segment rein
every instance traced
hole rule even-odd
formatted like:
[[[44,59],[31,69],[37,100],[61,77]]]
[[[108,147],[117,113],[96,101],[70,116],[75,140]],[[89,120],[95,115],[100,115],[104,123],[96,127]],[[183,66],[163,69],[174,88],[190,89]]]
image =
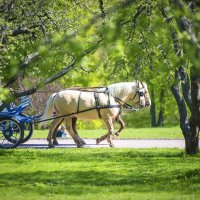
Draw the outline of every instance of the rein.
[[[126,109],[129,110],[134,111],[136,111],[140,110],[136,108],[127,103],[116,97],[113,98],[119,103],[121,102],[123,105],[121,107]]]
[[[77,114],[77,112],[72,113],[59,116],[54,116],[47,119],[41,120],[37,120],[38,117],[41,117],[39,116],[35,116],[34,119],[34,123],[38,123],[47,121],[55,119],[62,118],[73,115]],[[116,108],[121,108],[121,105],[110,105],[109,107],[107,106],[101,106],[100,110],[101,109]],[[96,109],[96,107],[92,107],[94,108],[91,108],[84,110],[78,112],[81,113],[89,111]]]

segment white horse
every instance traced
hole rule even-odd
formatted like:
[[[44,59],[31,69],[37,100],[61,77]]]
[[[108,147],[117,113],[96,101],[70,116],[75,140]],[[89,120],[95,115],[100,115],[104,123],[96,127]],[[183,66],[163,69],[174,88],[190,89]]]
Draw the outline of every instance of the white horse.
[[[118,135],[124,127],[124,123],[120,116],[121,108],[131,106],[126,103],[131,102],[140,106],[140,108],[145,107],[149,107],[151,104],[151,102],[149,94],[146,83],[136,81],[134,82],[127,82],[112,84],[105,88],[94,89],[92,90],[74,88],[70,88],[51,95],[48,100],[46,106],[44,113],[40,118],[39,121],[42,121],[52,117],[53,113],[55,117],[56,117],[51,124],[47,140],[49,143],[49,147],[53,147],[58,144],[56,137],[56,133],[58,128],[63,121],[65,122],[66,128],[69,133],[74,140],[78,147],[82,147],[85,143],[80,137],[77,132],[76,127],[77,118],[87,120],[102,119],[105,123],[108,130],[108,133],[101,137],[96,139],[97,145],[106,138],[111,148],[114,147],[112,140],[112,135]],[[120,128],[115,134],[113,124],[116,120],[121,126]]]

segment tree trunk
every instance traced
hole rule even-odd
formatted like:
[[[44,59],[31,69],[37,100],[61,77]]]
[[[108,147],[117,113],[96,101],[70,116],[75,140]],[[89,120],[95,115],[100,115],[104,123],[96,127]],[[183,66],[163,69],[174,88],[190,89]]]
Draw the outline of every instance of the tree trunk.
[[[162,127],[164,124],[164,89],[161,89],[160,96],[160,109],[158,118],[157,125],[158,127]]]
[[[154,85],[151,90],[151,106],[150,110],[151,118],[151,127],[156,127],[156,112],[155,97],[155,92]]]
[[[173,94],[178,106],[179,113],[180,119],[180,127],[182,131],[183,135],[185,139],[185,147],[186,153],[190,154],[189,151],[190,153],[191,146],[189,140],[190,142],[190,126],[188,120],[187,113],[186,104],[183,97],[181,93],[181,86],[180,75],[178,70],[175,70],[175,79],[174,83],[171,88],[172,94]]]
[[[157,124],[157,127],[163,127],[164,123],[164,111],[163,107],[161,107],[159,113]]]
[[[183,97],[181,93],[181,85],[180,80],[177,85],[173,85],[171,89],[174,96],[176,100],[178,106],[180,117],[180,126],[185,139],[185,150],[187,154],[193,155],[199,152],[199,133],[200,121],[199,116],[200,110],[199,106],[200,102],[200,79],[197,79],[193,80],[192,78],[191,85],[192,102],[191,107],[191,117],[189,123],[188,121],[186,105],[185,102],[187,101],[183,100],[187,97]],[[178,79],[178,72],[176,69],[175,76],[176,83]],[[187,92],[188,96],[189,95],[191,93]]]
[[[194,155],[198,153],[199,151],[199,128],[198,128],[196,120],[191,118],[190,123],[190,134],[185,137],[185,149],[187,154]]]
[[[187,153],[192,154],[197,154],[195,153],[199,152],[199,138],[200,120],[200,78],[196,77],[192,77],[194,78],[191,78],[191,88],[192,106],[192,111],[190,121],[190,134],[188,138],[186,138],[186,149]]]

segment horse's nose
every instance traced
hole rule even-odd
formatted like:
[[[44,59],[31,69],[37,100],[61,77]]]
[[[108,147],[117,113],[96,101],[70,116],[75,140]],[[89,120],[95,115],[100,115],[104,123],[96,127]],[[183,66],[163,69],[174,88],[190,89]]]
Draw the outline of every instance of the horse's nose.
[[[144,108],[146,106],[142,104],[141,105],[140,103],[139,108]]]
[[[149,101],[148,103],[147,101],[145,104],[146,107],[149,107],[150,105]]]

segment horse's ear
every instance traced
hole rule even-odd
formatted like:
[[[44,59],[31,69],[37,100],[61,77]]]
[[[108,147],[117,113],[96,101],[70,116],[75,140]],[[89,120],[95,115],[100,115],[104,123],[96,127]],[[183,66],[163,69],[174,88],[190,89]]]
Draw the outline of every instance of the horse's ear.
[[[143,83],[141,81],[137,80],[137,84],[138,88],[143,87]]]

